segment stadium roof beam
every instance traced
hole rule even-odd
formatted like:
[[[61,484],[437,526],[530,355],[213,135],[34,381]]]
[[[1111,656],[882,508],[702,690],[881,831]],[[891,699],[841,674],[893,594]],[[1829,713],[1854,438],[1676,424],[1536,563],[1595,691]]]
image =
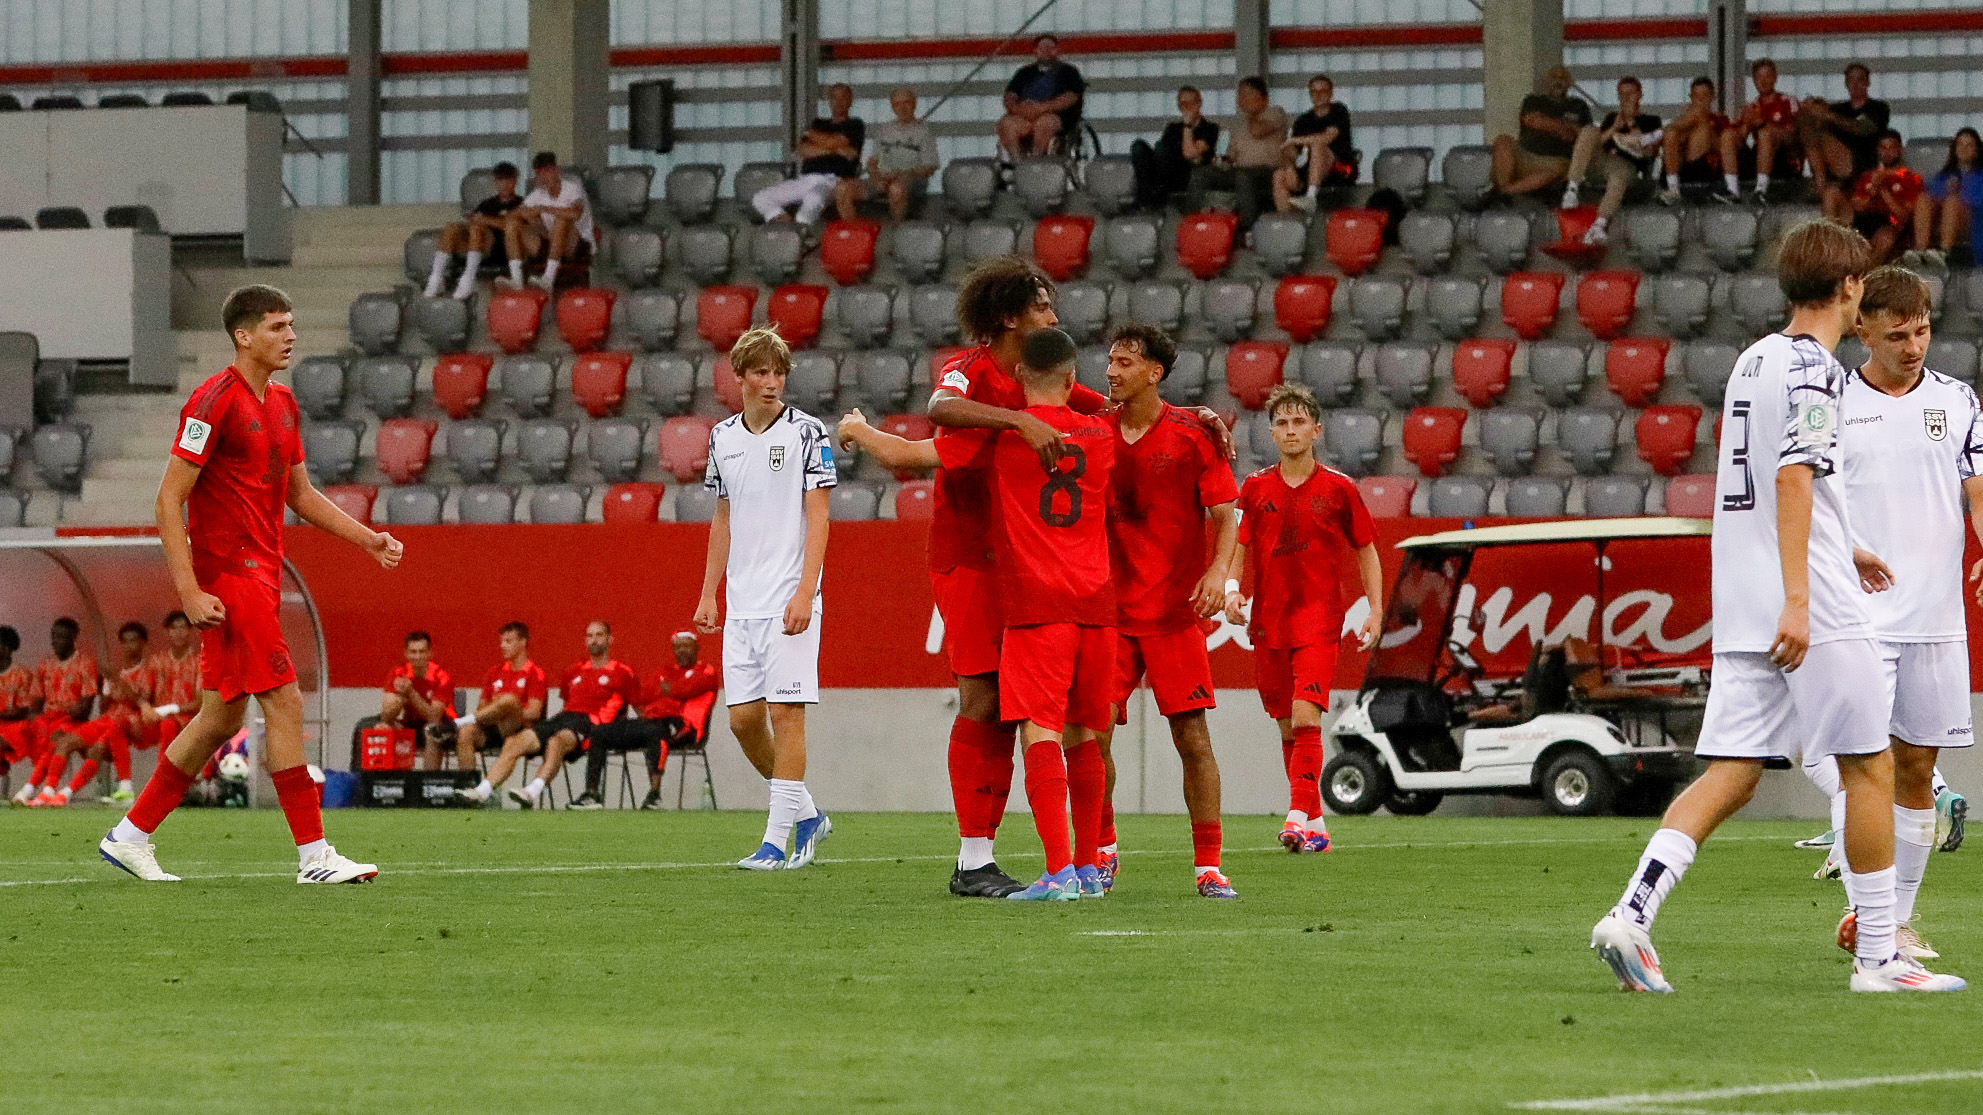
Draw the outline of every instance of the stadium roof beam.
[[[1483,73],[1484,135],[1516,134],[1521,99],[1534,90],[1543,73],[1564,61],[1563,0],[1481,0],[1483,31]]]
[[[347,153],[347,204],[375,205],[380,197],[380,158],[382,10],[383,0],[348,0],[348,60],[346,73]]]
[[[783,101],[783,135],[786,152],[795,150],[808,122],[816,116],[820,98],[819,75],[821,52],[818,0],[781,0],[780,66]]]
[[[1267,76],[1272,73],[1270,37],[1272,0],[1234,0],[1235,64],[1237,74]]]
[[[532,151],[553,150],[563,164],[601,169],[608,160],[608,85],[610,69],[610,0],[530,0],[528,11],[528,45],[527,82],[529,143]]]

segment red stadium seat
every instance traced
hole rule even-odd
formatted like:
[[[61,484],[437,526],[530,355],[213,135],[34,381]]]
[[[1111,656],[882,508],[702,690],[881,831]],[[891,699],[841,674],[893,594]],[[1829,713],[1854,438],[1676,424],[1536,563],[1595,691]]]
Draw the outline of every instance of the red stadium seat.
[[[618,293],[611,288],[575,287],[566,290],[558,296],[555,315],[559,334],[576,353],[592,352],[605,342],[610,330],[611,314]]]
[[[1663,385],[1666,359],[1672,340],[1666,338],[1624,338],[1611,342],[1605,357],[1605,371],[1609,388],[1629,407],[1644,407],[1656,399]]]
[[[657,436],[657,460],[663,468],[682,483],[700,482],[707,464],[709,435],[716,422],[708,417],[690,415],[667,418],[660,426]]]
[[[1533,341],[1542,338],[1552,327],[1558,314],[1562,289],[1566,276],[1560,273],[1524,271],[1511,273],[1504,279],[1501,298],[1503,322],[1525,339]]]
[[[416,484],[423,476],[428,466],[437,425],[434,421],[409,418],[394,418],[384,422],[378,431],[375,452],[378,468],[396,484]]]
[[[574,401],[594,419],[617,415],[623,406],[632,354],[620,352],[600,352],[582,355],[574,359],[571,369],[571,388]]]
[[[1716,477],[1712,475],[1680,475],[1669,480],[1665,489],[1665,511],[1667,515],[1698,518],[1712,518],[1714,512]]]
[[[514,354],[534,350],[539,333],[543,309],[549,296],[534,286],[518,289],[503,289],[495,291],[488,302],[487,321],[489,336],[504,352]]]
[[[1693,455],[1698,425],[1702,414],[1700,408],[1689,405],[1647,407],[1640,415],[1636,424],[1637,451],[1639,456],[1661,475],[1673,476],[1686,466]]]
[[[872,222],[861,220],[833,220],[825,226],[820,247],[820,264],[836,282],[843,286],[860,283],[874,268],[880,227]]]
[[[713,367],[712,376],[714,395],[731,413],[739,413],[742,409],[741,384],[735,374],[727,353],[717,356]]]
[[[452,419],[463,419],[477,415],[485,399],[493,357],[487,354],[451,354],[440,357],[435,363],[432,374],[434,402]]]
[[[933,515],[933,480],[912,480],[903,483],[897,490],[894,503],[896,518],[903,521],[929,521]]]
[[[1411,512],[1411,503],[1416,487],[1416,479],[1409,477],[1369,476],[1356,479],[1356,485],[1370,515],[1376,518],[1407,518]]]
[[[697,298],[698,334],[718,351],[728,351],[751,326],[751,317],[758,295],[756,287],[721,285],[704,287]]]
[[[878,423],[878,429],[912,442],[932,439],[935,435],[935,427],[929,418],[922,414],[899,414],[885,417]],[[893,470],[897,480],[907,481],[927,474],[924,470],[908,469]]]
[[[377,488],[367,485],[333,485],[323,489],[323,493],[330,501],[359,522],[368,526],[372,524],[372,512],[377,496]]]
[[[1424,477],[1442,476],[1445,466],[1457,458],[1462,433],[1468,412],[1464,409],[1444,407],[1419,407],[1411,411],[1404,424],[1403,437],[1403,456],[1419,467]]]
[[[1456,391],[1476,408],[1493,407],[1510,385],[1510,368],[1517,344],[1514,340],[1474,338],[1461,341],[1456,345],[1453,360],[1453,378]]]
[[[661,483],[618,483],[608,490],[602,506],[603,521],[607,523],[651,523],[657,520],[659,506],[666,488]]]
[[[1377,262],[1383,248],[1383,238],[1388,222],[1388,215],[1380,210],[1364,208],[1343,208],[1330,213],[1325,226],[1326,256],[1348,275],[1353,277],[1361,274]]]
[[[1326,333],[1331,316],[1332,302],[1337,283],[1333,276],[1301,275],[1282,278],[1276,288],[1274,302],[1276,324],[1297,343],[1306,343]]]
[[[1234,214],[1215,210],[1184,215],[1177,228],[1176,243],[1180,263],[1200,280],[1208,280],[1223,271],[1232,256],[1238,221]]]
[[[1640,275],[1634,271],[1600,271],[1588,273],[1579,283],[1576,295],[1577,315],[1583,325],[1599,338],[1608,341],[1621,335],[1631,322],[1635,306],[1635,297]]]
[[[1597,208],[1593,205],[1585,205],[1566,210],[1561,208],[1554,210],[1559,228],[1559,238],[1557,243],[1543,246],[1544,251],[1574,266],[1592,266],[1602,260],[1606,252],[1605,245],[1586,245],[1583,239],[1597,218]]]
[[[789,284],[773,290],[768,307],[768,321],[777,327],[781,336],[792,349],[810,348],[820,333],[829,288],[817,285]]]
[[[1261,410],[1269,392],[1283,382],[1283,367],[1287,353],[1287,347],[1278,343],[1249,341],[1234,344],[1227,350],[1225,366],[1228,391],[1247,410]]]
[[[1090,244],[1095,221],[1093,217],[1073,214],[1055,214],[1041,219],[1034,227],[1032,252],[1039,265],[1057,282],[1068,281],[1085,270],[1089,264]]]

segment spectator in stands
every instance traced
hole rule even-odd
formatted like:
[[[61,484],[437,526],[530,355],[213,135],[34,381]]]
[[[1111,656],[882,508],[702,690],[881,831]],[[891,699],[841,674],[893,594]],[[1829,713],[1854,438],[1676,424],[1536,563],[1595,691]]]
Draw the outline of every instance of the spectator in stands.
[[[1843,72],[1848,98],[1828,103],[1817,97],[1806,98],[1800,106],[1796,123],[1812,174],[1821,196],[1836,183],[1848,182],[1878,165],[1881,134],[1888,129],[1891,115],[1887,102],[1870,97],[1870,71],[1862,62],[1849,64]]]
[[[1323,186],[1353,185],[1359,173],[1359,154],[1353,147],[1349,110],[1333,99],[1333,81],[1326,75],[1311,76],[1307,87],[1312,107],[1294,119],[1290,138],[1284,142],[1284,161],[1272,179],[1276,209],[1285,213],[1296,208],[1312,210]]]
[[[1135,173],[1138,206],[1145,208],[1155,208],[1164,204],[1175,194],[1187,190],[1193,169],[1212,165],[1215,156],[1220,129],[1219,125],[1203,116],[1203,96],[1196,87],[1188,85],[1179,88],[1176,97],[1180,117],[1168,123],[1154,146],[1140,138],[1131,144],[1130,154]]]
[[[421,734],[423,741],[423,769],[440,770],[442,763],[441,749],[449,730],[454,727],[453,683],[449,672],[432,660],[431,636],[425,630],[414,630],[405,635],[403,647],[404,662],[391,671],[384,685],[377,723],[387,727],[411,729]]]
[[[677,632],[672,639],[673,664],[658,671],[654,686],[637,719],[621,719],[602,725],[593,734],[587,756],[585,793],[570,806],[575,809],[603,809],[603,782],[607,759],[611,753],[641,750],[645,755],[649,792],[639,808],[647,810],[659,807],[661,777],[669,751],[674,748],[693,748],[703,742],[700,733],[707,724],[721,680],[716,666],[699,662],[699,642],[692,631]]]
[[[1757,94],[1721,136],[1721,166],[1725,191],[1724,200],[1732,201],[1741,197],[1740,178],[1745,172],[1755,177],[1753,200],[1760,203],[1767,193],[1772,177],[1794,175],[1801,171],[1804,154],[1799,134],[1797,105],[1788,95],[1777,90],[1778,68],[1772,58],[1760,58],[1750,64],[1750,76]]]
[[[1567,68],[1559,65],[1549,69],[1537,91],[1525,97],[1519,107],[1518,136],[1499,135],[1493,142],[1491,176],[1495,192],[1511,197],[1535,192],[1566,182],[1579,136],[1592,120],[1589,104],[1570,93],[1573,79]]]
[[[1826,216],[1853,227],[1869,240],[1877,262],[1886,263],[1906,244],[1925,249],[1927,242],[1926,214],[1921,211],[1928,203],[1925,185],[1919,175],[1904,165],[1904,144],[1899,132],[1889,129],[1876,138],[1876,165],[1858,175],[1849,193],[1835,184],[1827,185],[1821,199]]]
[[[1595,165],[1605,182],[1605,190],[1599,204],[1597,217],[1583,238],[1585,245],[1598,246],[1607,241],[1608,222],[1622,206],[1628,189],[1637,180],[1650,175],[1663,138],[1659,116],[1641,111],[1643,88],[1638,78],[1628,75],[1617,82],[1618,108],[1604,117],[1597,125],[1581,128],[1571,159],[1561,206],[1566,209],[1578,207],[1581,187]]]
[[[510,621],[499,630],[502,661],[484,676],[480,703],[473,713],[457,721],[457,757],[459,770],[476,768],[478,753],[488,746],[500,747],[501,756],[481,782],[473,789],[456,791],[458,797],[474,803],[486,803],[524,755],[538,750],[538,738],[530,729],[541,719],[548,696],[548,680],[542,668],[529,659],[529,627],[520,621]]]
[[[1005,113],[996,124],[1001,154],[1010,162],[1029,154],[1045,155],[1053,153],[1059,136],[1071,134],[1080,122],[1086,84],[1078,68],[1061,60],[1057,36],[1042,33],[1034,42],[1035,61],[1016,70],[1003,95]]]
[[[1665,127],[1661,162],[1666,184],[1658,197],[1661,203],[1671,205],[1680,202],[1682,185],[1711,186],[1718,181],[1721,169],[1720,144],[1722,135],[1730,126],[1729,120],[1714,108],[1716,85],[1710,77],[1698,76],[1690,84],[1688,107]]]
[[[543,270],[537,284],[547,292],[554,289],[561,263],[587,264],[591,261],[595,231],[592,210],[581,178],[562,175],[555,154],[544,150],[533,157],[533,188],[520,206],[511,210],[505,226],[506,247],[511,284],[520,287],[524,284],[525,263],[542,263]]]
[[[1979,225],[1975,214],[1983,204],[1983,139],[1974,127],[1962,127],[1951,140],[1946,165],[1927,184],[1928,195],[1916,217],[1916,242],[1922,246],[1914,259],[1903,261],[1915,269],[1945,273],[1949,264],[1958,260],[1958,248],[1970,251],[1969,265],[1982,256],[1973,247]],[[1931,240],[1925,232],[1932,224],[1935,238]],[[1928,243],[1939,244],[1937,249],[1924,248]]]
[[[446,274],[456,255],[465,253],[463,270],[453,292],[455,299],[466,300],[472,295],[480,266],[487,260],[503,267],[508,261],[505,229],[509,214],[524,203],[517,191],[519,172],[515,165],[506,161],[497,163],[492,172],[496,193],[480,202],[464,219],[443,227],[425,291],[427,297],[438,297],[444,288]]]
[[[850,115],[854,95],[850,86],[838,82],[827,89],[829,116],[813,118],[802,134],[796,153],[799,164],[798,176],[760,189],[751,199],[752,207],[767,221],[792,219],[786,210],[796,205],[798,223],[809,225],[816,223],[828,200],[833,198],[843,182],[859,178],[861,152],[865,139],[864,121]]]
[[[857,203],[877,194],[886,198],[892,219],[899,222],[908,218],[911,200],[923,193],[939,165],[938,151],[931,127],[916,118],[917,98],[913,90],[901,87],[890,92],[890,106],[895,118],[879,126],[868,142],[866,162],[867,180],[844,178],[838,182],[837,207],[842,219],[853,220]]]
[[[1230,130],[1227,155],[1223,161],[1194,169],[1189,179],[1188,210],[1195,212],[1205,208],[1204,194],[1209,190],[1232,190],[1242,230],[1249,228],[1260,212],[1273,201],[1273,174],[1284,162],[1283,144],[1287,138],[1288,118],[1284,110],[1269,103],[1266,82],[1258,76],[1249,76],[1239,81],[1235,100],[1239,113]]]

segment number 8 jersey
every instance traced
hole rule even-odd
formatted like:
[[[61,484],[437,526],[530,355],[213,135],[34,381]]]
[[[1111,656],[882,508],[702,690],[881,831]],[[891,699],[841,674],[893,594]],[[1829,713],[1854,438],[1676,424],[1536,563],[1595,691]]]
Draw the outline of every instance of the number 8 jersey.
[[[1785,597],[1778,546],[1776,484],[1778,469],[1788,465],[1808,465],[1815,477],[1808,549],[1809,631],[1811,645],[1872,636],[1865,600],[1853,562],[1839,444],[1840,408],[1847,374],[1831,352],[1809,335],[1769,334],[1740,355],[1726,389],[1719,447],[1712,552],[1713,653],[1767,652],[1773,644]]]
[[[1112,584],[1107,526],[1115,434],[1106,418],[1079,414],[1068,407],[1035,406],[1026,410],[1064,433],[1063,453],[1054,473],[1045,471],[1037,454],[1017,433],[998,434],[994,455],[999,516],[997,557],[1001,602],[1006,627],[1061,623],[1100,627],[1116,627],[1117,607]]]

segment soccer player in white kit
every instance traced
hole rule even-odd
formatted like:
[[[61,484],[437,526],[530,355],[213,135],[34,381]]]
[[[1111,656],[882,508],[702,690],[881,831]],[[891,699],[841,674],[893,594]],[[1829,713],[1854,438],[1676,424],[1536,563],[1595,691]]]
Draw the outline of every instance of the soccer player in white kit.
[[[1804,749],[1837,757],[1848,800],[1843,842],[1852,871],[1847,884],[1857,923],[1856,957],[1849,986],[1856,991],[1960,990],[1964,980],[1932,973],[1896,950],[1894,921],[1893,768],[1888,744],[1879,652],[1863,599],[1868,588],[1885,585],[1886,569],[1872,554],[1855,554],[1839,469],[1838,426],[1846,374],[1831,352],[1856,317],[1871,250],[1860,234],[1830,221],[1810,221],[1788,230],[1779,247],[1778,280],[1793,313],[1785,331],[1759,340],[1741,355],[1727,387],[1718,462],[1711,573],[1714,621],[1713,677],[1696,753],[1710,761],[1707,771],[1670,805],[1617,903],[1592,929],[1592,943],[1625,990],[1670,992],[1649,933],[1660,905],[1694,859],[1699,844],[1752,797],[1766,760]]]
[[[785,404],[782,397],[791,367],[790,349],[773,328],[744,333],[729,353],[732,371],[740,381],[743,409],[711,430],[704,485],[719,497],[710,530],[704,580],[694,623],[705,634],[723,633],[724,690],[732,729],[752,765],[769,780],[769,814],[762,845],[737,866],[757,870],[796,869],[811,864],[819,844],[831,831],[830,819],[815,806],[805,783],[805,707],[818,701],[818,661],[822,599],[819,589],[828,537],[828,498],[838,479],[828,432],[819,420]],[[719,624],[718,581],[725,581],[726,618]]]

